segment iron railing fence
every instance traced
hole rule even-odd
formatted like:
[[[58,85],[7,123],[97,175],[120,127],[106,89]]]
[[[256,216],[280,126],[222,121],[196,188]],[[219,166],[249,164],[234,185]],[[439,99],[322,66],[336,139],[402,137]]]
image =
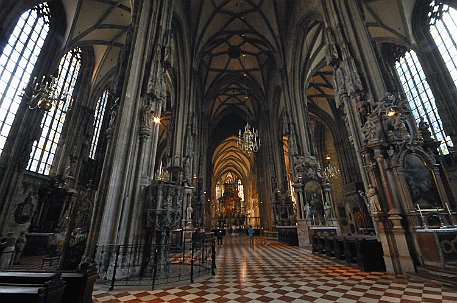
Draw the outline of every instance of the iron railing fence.
[[[215,242],[212,236],[203,234],[188,239],[182,238],[177,241],[166,244],[138,245],[98,245],[95,260],[100,274],[98,282],[104,284],[109,285],[111,291],[116,286],[150,286],[153,290],[156,286],[183,281],[188,281],[193,283],[195,278],[211,274],[215,274],[216,263],[215,256]]]

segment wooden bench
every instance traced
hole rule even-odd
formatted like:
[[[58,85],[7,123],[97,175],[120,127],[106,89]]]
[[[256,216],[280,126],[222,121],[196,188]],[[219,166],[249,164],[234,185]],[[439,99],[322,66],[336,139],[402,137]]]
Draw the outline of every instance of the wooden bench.
[[[344,247],[343,238],[339,237],[334,237],[333,239],[334,243],[335,253],[335,258],[342,260],[346,259],[345,258],[345,254]]]
[[[344,251],[345,259],[347,263],[355,263],[357,260],[357,252],[356,239],[352,237],[347,237],[343,238]]]
[[[58,264],[60,260],[60,256],[57,256],[53,257],[47,257],[42,259],[42,263],[41,268],[42,270],[45,263],[46,262],[48,262],[48,267],[52,267],[55,261],[56,263],[57,261],[57,265]]]
[[[324,239],[326,255],[329,257],[334,257],[335,255],[335,248],[333,240],[333,237],[329,237],[325,236]]]
[[[360,268],[365,271],[386,271],[383,255],[383,251],[381,243],[374,237],[372,238],[365,238],[357,240],[357,263]]]
[[[43,284],[50,280],[59,279],[64,282],[66,286],[63,292],[64,303],[92,303],[92,294],[94,285],[98,275],[94,267],[90,267],[80,272],[15,272],[11,271],[7,272],[0,272],[0,283],[8,283],[12,285],[17,284],[17,285],[22,284]]]
[[[60,274],[52,273],[4,272],[0,272],[0,302],[17,303],[33,303],[37,302],[50,303],[61,303],[65,287],[65,282],[60,279]]]
[[[361,270],[368,271],[386,271],[383,255],[383,250],[381,244],[376,237],[352,237],[330,236],[324,236],[314,235],[312,238],[312,245],[313,253],[317,253],[342,260],[346,260],[347,264],[356,263]]]
[[[17,303],[26,303],[30,302],[37,303],[46,303],[46,287],[42,286],[30,286],[12,285],[4,284],[0,283],[0,302]]]
[[[46,272],[26,272],[8,271],[0,272],[0,283],[17,284],[43,284],[51,280],[60,279],[61,275],[60,273]]]

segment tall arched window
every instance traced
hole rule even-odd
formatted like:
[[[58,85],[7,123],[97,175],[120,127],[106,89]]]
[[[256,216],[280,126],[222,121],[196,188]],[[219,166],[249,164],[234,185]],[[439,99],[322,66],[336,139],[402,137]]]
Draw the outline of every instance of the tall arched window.
[[[49,30],[49,8],[47,3],[43,3],[23,13],[20,17],[0,57],[0,154],[3,149],[8,136],[18,108],[21,101],[21,95],[29,80]]]
[[[417,56],[413,50],[409,50],[404,53],[404,55],[397,59],[395,66],[397,73],[399,77],[416,122],[419,122],[421,115],[429,123],[431,131],[436,141],[441,142],[440,151],[443,154],[449,154],[449,148],[452,147],[452,142],[449,136],[446,135],[443,128],[441,119],[438,113],[436,106],[435,99],[430,88]]]
[[[109,95],[109,90],[105,90],[99,99],[97,103],[94,118],[94,133],[92,138],[89,156],[91,159],[95,159],[95,156],[96,152],[102,125],[105,112],[108,99]]]
[[[446,65],[453,80],[457,84],[457,11],[451,7],[438,1],[431,1],[431,9],[429,13],[430,23],[430,32]]]
[[[77,48],[66,53],[60,62],[58,75],[56,81],[56,88],[52,97],[53,99],[57,100],[50,111],[46,112],[41,122],[42,133],[40,139],[34,142],[27,169],[42,174],[48,175],[52,166],[57,147],[65,120],[67,112],[73,102],[73,93],[80,69],[81,65],[81,50]]]

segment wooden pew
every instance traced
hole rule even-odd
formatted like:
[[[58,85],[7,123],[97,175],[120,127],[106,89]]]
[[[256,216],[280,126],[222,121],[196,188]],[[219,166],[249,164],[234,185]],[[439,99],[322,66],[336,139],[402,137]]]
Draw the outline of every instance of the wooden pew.
[[[335,258],[342,260],[346,259],[345,258],[345,255],[343,239],[342,237],[334,237],[333,239],[334,243],[335,253]]]
[[[45,286],[29,286],[23,285],[23,286],[11,284],[4,284],[0,283],[0,302],[17,303],[46,303],[46,295],[47,291]]]
[[[65,287],[65,282],[60,277],[60,273],[18,272],[6,271],[4,272],[0,272],[0,302],[23,303],[35,302],[56,303],[67,302],[62,300]]]
[[[383,256],[383,251],[381,243],[374,237],[372,238],[365,238],[357,240],[357,263],[360,268],[365,271],[384,271],[386,270],[384,261]]]
[[[95,282],[98,276],[98,272],[87,272],[83,273],[79,272],[62,272],[62,278],[66,283],[67,286],[64,292],[65,303],[92,303],[92,294]]]
[[[92,293],[95,282],[98,276],[98,274],[94,268],[90,267],[80,272],[15,272],[11,271],[7,272],[0,272],[0,283],[7,283],[11,285],[36,285],[43,284],[52,279],[60,279],[65,282],[66,286],[62,296],[64,303],[92,303]]]

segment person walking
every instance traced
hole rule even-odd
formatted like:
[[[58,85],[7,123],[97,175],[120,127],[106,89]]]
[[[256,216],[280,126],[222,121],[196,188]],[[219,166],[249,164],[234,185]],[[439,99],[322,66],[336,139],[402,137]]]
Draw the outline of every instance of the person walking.
[[[223,240],[223,232],[222,228],[218,227],[216,231],[217,243],[218,246],[222,246]]]
[[[248,233],[250,241],[250,245],[254,245],[253,244],[254,230],[252,226],[253,225],[250,225],[248,231]]]

